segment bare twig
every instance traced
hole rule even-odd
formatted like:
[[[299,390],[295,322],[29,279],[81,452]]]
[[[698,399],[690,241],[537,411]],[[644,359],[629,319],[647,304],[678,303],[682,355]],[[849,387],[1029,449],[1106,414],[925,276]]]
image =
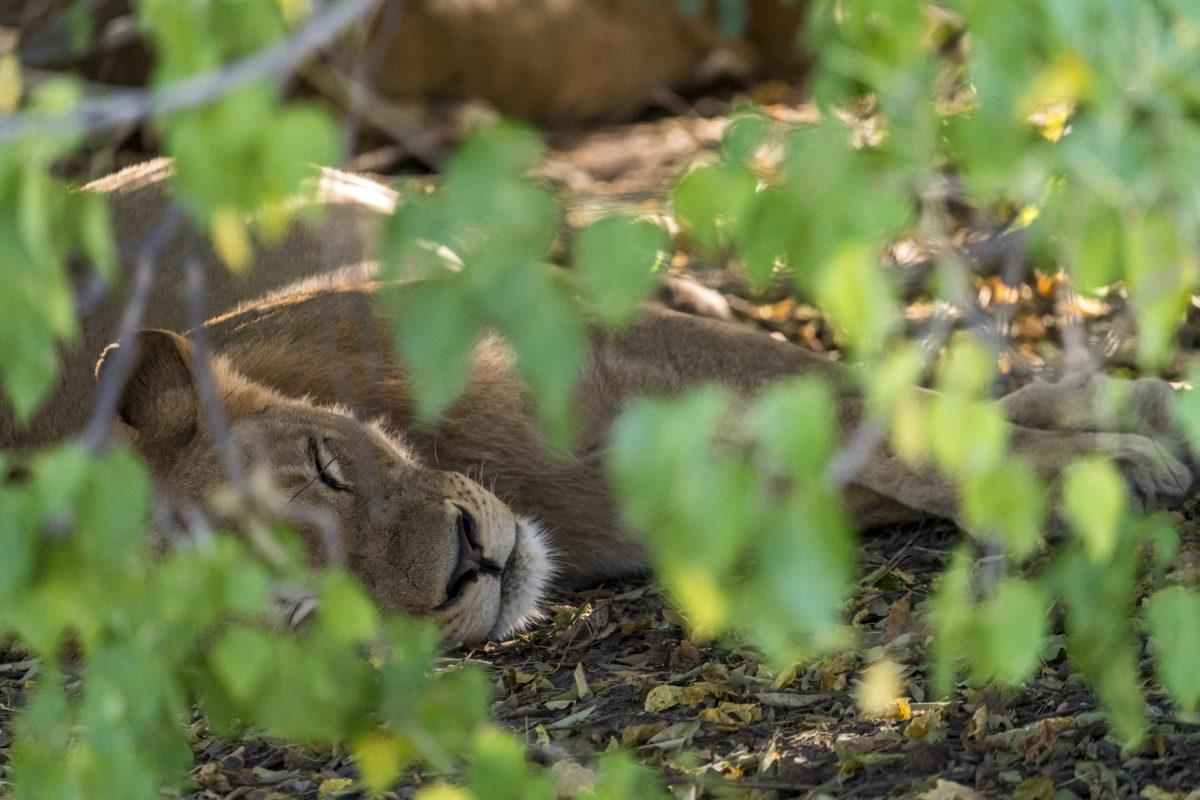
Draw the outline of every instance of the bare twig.
[[[445,148],[438,136],[423,127],[419,121],[399,107],[380,96],[354,76],[348,75],[329,65],[317,64],[304,69],[302,74],[317,90],[347,106],[356,116],[347,120],[347,126],[360,117],[399,143],[407,155],[417,160],[424,166],[434,170],[439,169],[445,158]]]
[[[175,232],[182,218],[179,207],[171,206],[145,240],[136,258],[130,296],[122,315],[116,340],[127,344],[116,350],[111,366],[101,377],[92,415],[80,439],[85,450],[92,454],[98,453],[107,444],[123,387],[133,366],[136,349],[132,345],[132,338],[141,324],[154,283],[155,273],[154,266],[160,252]]]
[[[102,98],[86,99],[66,113],[54,113],[27,111],[0,118],[0,143],[36,136],[53,136],[84,131],[91,132],[139,122],[143,119],[204,104],[263,78],[280,78],[292,71],[307,57],[332,41],[345,30],[366,16],[379,0],[343,0],[316,14],[291,36],[273,47],[216,70],[159,87],[119,91]]]
[[[190,339],[195,349],[193,368],[197,388],[213,442],[227,477],[235,486],[244,487],[247,483],[247,475],[244,466],[236,456],[230,437],[229,426],[208,359],[209,347],[208,330],[203,326],[208,316],[203,304],[204,290],[204,266],[193,251],[188,256],[185,273],[185,286],[187,317]]]

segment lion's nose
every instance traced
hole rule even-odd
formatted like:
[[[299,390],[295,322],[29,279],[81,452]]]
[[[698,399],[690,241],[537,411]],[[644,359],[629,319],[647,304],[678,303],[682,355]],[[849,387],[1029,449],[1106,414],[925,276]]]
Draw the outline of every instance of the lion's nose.
[[[467,509],[455,504],[457,515],[455,523],[458,552],[458,560],[446,586],[446,600],[434,610],[444,610],[454,605],[463,596],[468,585],[476,581],[481,573],[496,575],[502,574],[503,568],[493,560],[486,557],[479,542],[477,522],[473,516]]]

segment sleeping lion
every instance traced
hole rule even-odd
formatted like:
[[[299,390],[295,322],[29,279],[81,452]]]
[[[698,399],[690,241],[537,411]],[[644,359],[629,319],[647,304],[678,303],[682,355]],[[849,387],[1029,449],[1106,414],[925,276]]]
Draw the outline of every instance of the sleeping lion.
[[[200,332],[209,345],[207,364],[198,364],[195,337],[151,328],[105,350],[95,370],[102,382],[125,361],[117,423],[121,433],[146,459],[161,497],[182,519],[191,509],[220,514],[210,501],[228,478],[220,442],[249,473],[268,478],[282,499],[277,511],[297,526],[315,562],[329,560],[335,549],[384,608],[398,608],[438,618],[451,638],[467,642],[506,637],[537,615],[542,596],[552,582],[577,585],[644,571],[648,563],[636,536],[624,527],[607,486],[603,457],[608,429],[626,401],[641,395],[672,395],[700,382],[717,381],[746,396],[775,380],[802,373],[820,373],[835,387],[845,386],[841,366],[800,348],[726,323],[647,307],[620,333],[591,328],[591,350],[575,396],[578,438],[568,454],[551,448],[538,427],[509,349],[496,335],[485,335],[475,347],[467,389],[433,431],[415,425],[410,387],[375,299],[388,293],[420,291],[419,285],[340,284],[332,279],[326,285],[284,291],[215,317]],[[1132,383],[1127,413],[1114,423],[1095,412],[1104,378],[1069,384],[1034,384],[999,400],[1011,422],[1009,446],[1049,480],[1080,454],[1099,453],[1115,460],[1134,495],[1150,507],[1180,499],[1193,483],[1190,469],[1173,451],[1169,385],[1149,378]],[[956,485],[932,468],[906,464],[880,443],[863,460],[843,492],[846,507],[863,526],[931,516],[957,518]],[[55,393],[29,429],[0,412],[0,447],[28,446],[67,436],[85,423],[95,393],[82,388],[97,358],[77,348],[67,353],[62,391]],[[281,282],[359,259],[370,248],[355,237],[346,260],[311,247],[310,239],[291,235],[261,259],[279,266]],[[152,180],[116,197],[118,226],[144,223],[161,205],[161,185]],[[863,416],[863,400],[852,391],[837,388],[842,433],[853,430]],[[227,422],[215,428],[201,399],[202,378],[211,376]],[[232,307],[240,287],[221,287],[221,269],[212,269],[209,301]],[[361,218],[354,230],[370,231],[383,204],[346,202]],[[84,343],[113,335],[113,318],[85,323]]]

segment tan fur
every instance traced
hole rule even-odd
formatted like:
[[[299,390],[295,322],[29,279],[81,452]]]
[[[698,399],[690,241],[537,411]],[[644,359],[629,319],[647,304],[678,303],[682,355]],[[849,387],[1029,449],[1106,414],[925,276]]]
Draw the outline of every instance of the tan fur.
[[[241,303],[304,278],[327,276],[331,281],[363,277],[370,268],[379,226],[379,209],[390,210],[396,194],[384,186],[333,170],[314,174],[314,197],[296,204],[324,203],[327,214],[319,224],[295,223],[281,240],[268,245],[255,241],[254,268],[241,276],[231,272],[217,257],[205,239],[189,233],[184,223],[165,244],[154,261],[154,280],[142,325],[151,328],[187,329],[189,317],[183,291],[188,259],[194,256],[205,280],[201,319],[221,313]],[[119,321],[131,292],[134,263],[148,235],[162,223],[172,201],[166,188],[172,173],[170,161],[159,159],[132,166],[83,188],[108,195],[121,267],[110,286],[91,286],[86,275],[78,281],[80,336],[60,350],[64,370],[43,407],[26,426],[18,424],[0,392],[0,447],[29,447],[53,441],[82,427],[91,406],[85,401],[93,396],[92,368],[100,351],[116,338]]]
[[[452,638],[469,641],[504,635],[531,617],[550,572],[537,529],[530,521],[518,519],[503,503],[461,474],[428,469],[401,441],[336,409],[319,408],[307,401],[291,399],[240,376],[221,358],[210,364],[227,419],[232,455],[244,464],[263,471],[284,500],[280,505],[282,516],[297,525],[315,562],[329,559],[323,528],[331,527],[346,561],[383,607],[434,615]],[[160,492],[179,516],[208,503],[225,482],[225,473],[193,380],[194,349],[183,337],[164,331],[144,331],[137,340],[136,362],[118,413],[128,436],[151,466]],[[461,557],[458,527],[469,514],[472,536],[483,555],[504,569],[500,572],[480,572],[464,581],[466,590],[449,604],[453,579]],[[108,348],[98,370],[103,375],[119,346]],[[337,485],[322,480],[323,469]]]
[[[504,341],[489,335],[477,344],[466,392],[433,431],[414,425],[408,379],[391,345],[390,326],[376,314],[376,302],[397,306],[389,294],[415,291],[411,284],[382,287],[325,287],[288,291],[215,318],[204,326],[213,354],[211,366],[230,426],[234,453],[247,471],[265,474],[288,500],[282,509],[304,532],[314,560],[325,558],[331,529],[350,565],[385,605],[439,615],[455,637],[470,640],[506,634],[534,614],[555,560],[558,580],[578,584],[645,570],[644,550],[622,525],[607,487],[603,464],[606,436],[614,417],[632,396],[674,394],[703,381],[718,381],[747,396],[774,380],[801,373],[822,373],[838,391],[840,428],[849,433],[862,421],[862,400],[844,385],[843,367],[799,348],[723,322],[646,308],[622,334],[592,329],[592,352],[576,393],[579,441],[569,454],[550,448],[529,412],[529,401]],[[1135,496],[1151,506],[1180,497],[1191,485],[1191,471],[1161,443],[1177,440],[1169,419],[1170,388],[1158,381],[1137,381],[1113,407],[1132,413],[1110,413],[1102,399],[1124,384],[1097,379],[1054,385],[1036,384],[1004,399],[1012,449],[1049,480],[1078,455],[1107,454],[1121,467]],[[163,496],[178,509],[207,508],[226,476],[193,378],[194,348],[177,335],[151,330],[137,339],[138,356],[120,405],[120,420],[151,466]],[[931,516],[958,518],[956,487],[930,467],[913,467],[878,444],[860,462],[845,491],[846,506],[865,525]],[[58,425],[38,432],[42,442],[66,435],[88,414],[92,392],[56,394],[43,414]],[[264,252],[265,264],[316,272],[326,263],[303,235]],[[346,208],[359,214],[355,229],[370,229],[378,211],[369,203]],[[332,488],[321,477],[321,459],[331,465],[349,489]],[[464,508],[473,522],[475,545],[465,548],[459,530]],[[85,357],[66,364],[69,384],[88,371]],[[359,244],[329,263],[356,263],[366,246]],[[477,556],[495,566],[456,580]],[[458,600],[439,610],[458,586]]]
[[[640,111],[654,99],[711,77],[714,52],[723,51],[735,72],[800,73],[805,62],[795,41],[806,11],[806,3],[777,0],[748,0],[748,28],[738,40],[722,36],[711,14],[684,15],[675,0],[409,0],[403,3],[382,3],[361,37],[349,37],[333,59],[343,65],[362,62],[349,70],[357,76],[365,70],[374,91],[391,101],[484,100],[505,114],[521,115],[549,125],[567,125],[598,116],[625,117]],[[75,31],[63,13],[70,0],[5,0],[0,3],[0,22],[21,26],[22,57],[40,68],[74,69],[97,81],[144,85],[153,62],[142,41],[132,33],[116,41],[99,35],[109,21],[129,13],[129,0],[102,0],[91,9],[96,37],[81,54]]]
[[[432,433],[414,429],[407,381],[390,350],[387,329],[374,315],[367,292],[354,289],[332,289],[293,295],[214,320],[207,326],[216,349],[249,375],[286,395],[345,404],[363,418],[381,418],[393,429],[406,431],[414,450],[431,465],[468,474],[509,502],[516,511],[543,522],[561,559],[560,578],[578,584],[645,568],[644,555],[621,525],[605,484],[602,455],[609,424],[628,399],[642,394],[670,395],[703,381],[718,381],[748,395],[773,380],[800,373],[822,372],[836,387],[841,381],[841,367],[802,349],[717,321],[649,308],[620,336],[593,329],[593,358],[581,378],[577,407],[581,436],[573,455],[552,453],[529,414],[527,398],[502,341],[487,337],[478,347],[468,391]],[[1136,494],[1151,506],[1182,495],[1192,482],[1189,470],[1151,437],[1170,433],[1157,425],[1166,419],[1170,388],[1160,382],[1146,382],[1166,389],[1130,420],[1105,419],[1093,401],[1106,383],[1098,380],[1084,387],[1035,385],[1010,401],[1011,413],[1020,422],[1072,395],[1076,408],[1037,430],[1014,423],[1009,434],[1014,449],[1048,479],[1058,474],[1073,458],[1090,453],[1108,454],[1122,467]],[[910,466],[879,445],[864,460],[845,495],[850,510],[864,525],[878,525],[927,516],[958,518],[957,495],[953,483],[932,469]],[[856,393],[840,393],[841,427],[849,431],[861,421],[862,405]],[[380,291],[406,292],[402,286]]]
[[[706,59],[725,49],[745,71],[795,72],[804,64],[795,41],[807,3],[784,4],[778,0],[749,0],[749,28],[738,41],[723,37],[710,14],[683,15],[674,0],[424,0],[405,4],[403,13],[395,14],[382,5],[368,37],[372,82],[383,95],[399,99],[424,97],[486,100],[504,113],[521,115],[549,125],[565,125],[601,116],[626,117],[644,108],[654,98],[702,80]]]

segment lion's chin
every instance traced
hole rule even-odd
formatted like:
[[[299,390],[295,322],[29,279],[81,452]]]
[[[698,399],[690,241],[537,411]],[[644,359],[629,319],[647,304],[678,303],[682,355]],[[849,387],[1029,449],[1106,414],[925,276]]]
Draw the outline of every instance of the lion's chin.
[[[543,615],[541,604],[547,588],[556,572],[555,555],[547,535],[538,523],[529,518],[518,516],[515,518],[516,532],[514,546],[505,567],[501,585],[499,608],[495,623],[488,635],[489,639],[502,640],[525,628]]]

